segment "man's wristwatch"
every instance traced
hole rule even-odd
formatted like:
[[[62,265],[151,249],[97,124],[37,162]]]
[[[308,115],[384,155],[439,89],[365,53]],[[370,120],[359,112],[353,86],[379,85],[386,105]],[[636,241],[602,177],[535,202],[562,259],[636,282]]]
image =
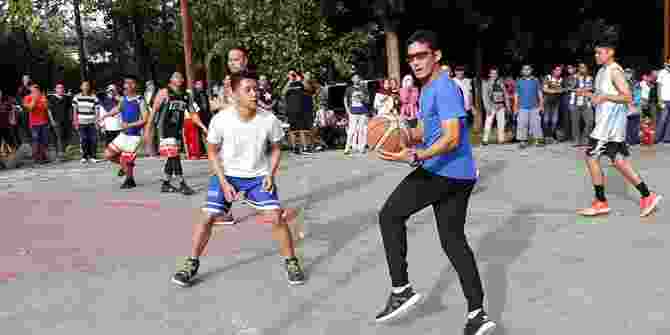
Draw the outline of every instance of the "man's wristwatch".
[[[410,161],[408,162],[410,166],[415,167],[419,167],[417,166],[421,165],[421,161],[419,159],[416,149],[410,149]]]

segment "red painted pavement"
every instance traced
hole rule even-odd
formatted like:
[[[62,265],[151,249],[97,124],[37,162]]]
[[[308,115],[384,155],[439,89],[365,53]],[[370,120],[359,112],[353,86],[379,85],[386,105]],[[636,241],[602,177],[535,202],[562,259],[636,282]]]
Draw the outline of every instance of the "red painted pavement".
[[[2,216],[2,232],[0,236],[0,263],[3,267],[0,280],[15,278],[17,273],[30,272],[73,271],[95,271],[95,261],[97,256],[145,257],[143,256],[175,257],[189,255],[191,246],[191,235],[193,223],[199,213],[198,209],[189,207],[189,202],[178,208],[174,206],[174,201],[162,203],[155,199],[108,199],[109,195],[94,193],[81,194],[75,193],[40,193],[33,194],[13,193],[8,196],[0,197],[0,212]],[[233,211],[234,217],[242,219],[236,226],[216,226],[206,255],[228,255],[238,253],[251,245],[273,247],[269,225],[255,224],[256,218],[252,209],[235,205]],[[290,217],[296,217],[293,211]]]

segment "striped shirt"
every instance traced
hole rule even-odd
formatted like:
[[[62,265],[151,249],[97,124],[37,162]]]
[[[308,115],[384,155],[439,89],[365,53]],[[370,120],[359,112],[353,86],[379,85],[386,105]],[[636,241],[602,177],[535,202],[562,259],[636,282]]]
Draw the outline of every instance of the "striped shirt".
[[[89,96],[78,94],[73,100],[73,108],[77,114],[78,124],[94,124],[96,121],[96,115],[97,107],[100,103],[97,97],[93,95]]]

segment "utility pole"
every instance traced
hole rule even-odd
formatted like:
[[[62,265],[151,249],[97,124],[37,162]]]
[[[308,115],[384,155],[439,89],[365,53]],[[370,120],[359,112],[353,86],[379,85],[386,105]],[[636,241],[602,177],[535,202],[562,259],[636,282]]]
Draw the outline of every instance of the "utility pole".
[[[665,64],[670,57],[670,0],[665,0],[664,5],[664,57],[663,61]]]
[[[188,0],[180,0],[181,15],[182,19],[183,41],[185,61],[186,75],[187,88],[192,89],[194,78],[193,68],[192,63],[192,20],[189,11]]]

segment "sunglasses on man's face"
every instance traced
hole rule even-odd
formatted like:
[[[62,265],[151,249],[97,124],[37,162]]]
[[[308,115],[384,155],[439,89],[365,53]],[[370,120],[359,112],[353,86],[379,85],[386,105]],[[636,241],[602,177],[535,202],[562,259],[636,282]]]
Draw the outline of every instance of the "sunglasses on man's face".
[[[411,63],[416,60],[419,61],[423,61],[427,59],[428,57],[433,55],[435,53],[432,51],[422,51],[424,52],[420,52],[413,54],[408,54],[406,59],[407,63]]]

